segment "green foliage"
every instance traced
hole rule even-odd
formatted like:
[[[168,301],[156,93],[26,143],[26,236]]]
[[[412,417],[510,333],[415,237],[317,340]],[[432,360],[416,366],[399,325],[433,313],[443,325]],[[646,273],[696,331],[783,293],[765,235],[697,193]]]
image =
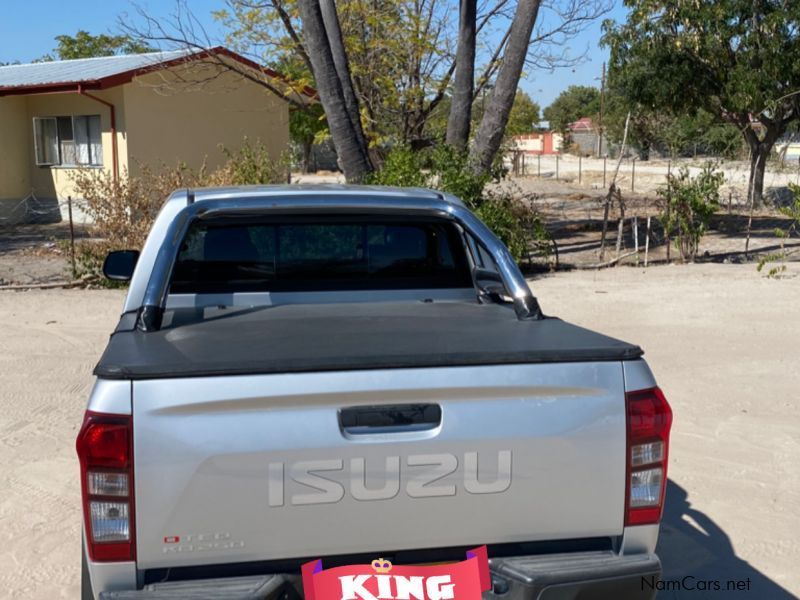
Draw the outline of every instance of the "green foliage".
[[[287,182],[288,161],[285,157],[275,160],[264,145],[259,142],[253,145],[245,138],[241,147],[236,152],[223,147],[222,150],[228,159],[225,165],[208,176],[212,182],[205,185],[258,185]]]
[[[765,255],[760,258],[756,269],[760,272],[767,266],[771,267],[767,270],[767,277],[776,278],[786,271],[786,267],[785,263],[788,257],[798,250],[787,251],[785,247],[785,241],[800,230],[800,186],[789,182],[788,186],[793,195],[792,203],[787,206],[782,206],[778,209],[782,214],[790,219],[788,226],[784,229],[777,228],[773,234],[781,240],[781,246],[779,251]]]
[[[371,174],[367,182],[371,184],[404,187],[423,187],[429,184],[429,175],[423,171],[423,162],[421,153],[413,151],[406,146],[399,146],[388,153],[380,170]]]
[[[703,107],[721,119],[723,113],[736,116],[750,112],[758,114],[783,95],[795,91],[800,83],[800,69],[795,58],[800,46],[800,40],[796,34],[800,19],[800,3],[770,0],[755,3],[739,0],[721,0],[714,2],[698,2],[667,0],[624,0],[629,10],[626,22],[619,24],[606,21],[604,41],[611,49],[610,78],[635,101],[647,106],[667,108],[680,113]]]
[[[443,144],[434,148],[430,154],[431,170],[435,177],[431,186],[454,195],[459,198],[472,208],[477,209],[486,200],[485,189],[487,184],[492,181],[498,181],[505,174],[499,164],[489,173],[476,174],[471,167],[467,153],[457,151],[451,147]]]
[[[538,104],[532,100],[528,94],[518,89],[515,97],[510,114],[505,134],[508,137],[522,134],[531,133],[540,120],[540,108]]]
[[[410,187],[426,187],[452,194],[460,199],[481,218],[506,245],[516,260],[528,256],[531,244],[545,248],[549,248],[549,235],[535,212],[508,192],[489,191],[486,184],[499,181],[505,174],[499,165],[490,174],[476,175],[469,164],[467,154],[456,151],[451,147],[443,144],[424,152],[416,152],[404,146],[400,146],[389,152],[381,169],[371,175],[368,184]],[[548,244],[539,244],[544,239]]]
[[[354,89],[361,107],[364,133],[371,147],[383,147],[398,142],[409,144],[424,138],[426,122],[436,107],[431,100],[440,101],[452,76],[448,69],[451,59],[451,46],[445,38],[450,20],[450,8],[442,3],[421,3],[414,0],[339,0],[336,5]],[[285,0],[281,2],[253,2],[249,0],[228,0],[225,8],[214,13],[214,17],[229,31],[225,41],[228,46],[249,55],[255,53],[261,54],[263,61],[288,76],[290,85],[296,89],[306,85],[314,86],[313,76],[306,64],[297,42],[303,36],[297,0]],[[287,22],[293,32],[287,31]]]
[[[728,0],[706,1],[672,0],[624,0],[628,13],[624,23],[605,22],[603,43],[610,47],[609,87],[611,95],[609,122],[616,122],[617,137],[628,110],[632,115],[632,137],[645,151],[656,142],[650,133],[658,129],[649,125],[665,117],[694,117],[700,108],[717,123],[729,127],[707,132],[706,143],[725,154],[736,154],[741,145],[732,144],[732,125],[738,129],[750,145],[752,164],[767,152],[788,124],[798,119],[800,108],[795,94],[800,87],[800,64],[796,59],[800,50],[800,2]],[[759,119],[768,134],[762,136],[750,130],[751,116]],[[762,181],[755,195],[760,198]]]
[[[324,137],[327,131],[327,123],[325,119],[324,111],[320,103],[310,104],[306,109],[294,109],[290,111],[289,128],[290,138],[295,142],[301,144],[311,144],[318,140],[319,137]]]
[[[66,35],[59,35],[54,39],[59,43],[54,52],[57,60],[62,60],[108,56],[124,54],[135,54],[151,52],[155,49],[127,35],[109,35],[105,34],[93,35],[84,30],[79,30],[74,36]],[[40,60],[48,61],[54,59],[49,55]]]
[[[526,256],[528,248],[530,231],[529,226],[540,224],[538,218],[519,204],[508,193],[498,195],[488,195],[474,211],[477,215],[503,242],[517,261]],[[532,233],[536,235],[541,233],[538,227]]]
[[[628,134],[628,146],[638,148],[642,157],[647,157],[650,151],[656,149],[672,157],[691,156],[696,152],[700,154],[709,154],[732,159],[741,157],[744,140],[737,127],[729,123],[721,122],[712,114],[702,109],[698,109],[688,113],[673,114],[665,110],[639,105],[622,95],[622,91],[612,88],[606,93],[606,106],[604,120],[604,127],[610,140],[621,143],[628,111],[632,111]]]
[[[544,109],[544,117],[549,123],[551,129],[564,133],[568,132],[568,124],[584,117],[590,117],[596,120],[600,107],[600,92],[597,88],[589,86],[570,86],[557,97],[551,105]]]
[[[381,168],[370,176],[368,183],[404,187],[428,187],[452,194],[459,198],[472,208],[476,208],[484,201],[486,184],[493,180],[499,180],[503,174],[501,167],[495,168],[492,173],[476,175],[470,167],[467,153],[458,151],[447,145],[442,144],[426,151],[414,151],[407,146],[398,146],[388,153]]]
[[[688,168],[681,168],[677,175],[670,175],[666,185],[659,189],[657,193],[664,200],[665,206],[661,216],[665,231],[673,240],[683,259],[693,261],[697,253],[700,240],[707,230],[710,218],[719,207],[720,194],[719,189],[724,181],[724,173],[713,170],[715,166],[709,162],[697,176],[691,177]]]

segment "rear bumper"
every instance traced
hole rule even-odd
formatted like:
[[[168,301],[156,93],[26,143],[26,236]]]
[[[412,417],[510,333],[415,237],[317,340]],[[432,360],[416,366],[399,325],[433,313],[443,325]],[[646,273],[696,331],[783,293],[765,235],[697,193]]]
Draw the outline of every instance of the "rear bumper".
[[[289,583],[286,577],[282,575],[267,575],[263,576],[236,577],[217,579],[205,579],[186,581],[159,583],[146,585],[144,589],[136,591],[116,591],[104,592],[99,595],[99,600],[260,600],[277,598]]]
[[[485,600],[539,600],[650,599],[655,596],[657,583],[661,574],[660,561],[655,554],[620,555],[610,551],[598,551],[549,555],[526,556],[490,560],[490,568],[492,573],[493,589],[483,595]],[[263,600],[282,596],[289,586],[299,583],[298,578],[281,575],[267,575],[148,584],[143,590],[105,592],[100,594],[100,600],[156,600],[165,599],[208,600],[212,599],[233,600]]]
[[[656,595],[656,585],[661,575],[661,563],[655,554],[620,555],[609,551],[518,557],[490,561],[494,590],[483,595],[486,600],[557,600],[650,599]]]

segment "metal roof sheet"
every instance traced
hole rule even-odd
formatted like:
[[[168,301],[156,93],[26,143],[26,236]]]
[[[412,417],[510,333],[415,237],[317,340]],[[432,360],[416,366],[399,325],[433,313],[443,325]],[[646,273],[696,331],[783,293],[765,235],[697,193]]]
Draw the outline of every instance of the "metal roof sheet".
[[[57,61],[15,65],[0,67],[0,87],[25,87],[52,84],[90,82],[130,71],[149,67],[190,55],[192,51],[182,50],[159,52]]]

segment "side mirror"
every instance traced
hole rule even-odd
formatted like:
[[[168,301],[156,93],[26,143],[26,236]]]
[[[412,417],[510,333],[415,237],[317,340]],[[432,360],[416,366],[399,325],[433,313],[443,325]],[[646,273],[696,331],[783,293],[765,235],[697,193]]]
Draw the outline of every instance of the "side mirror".
[[[474,268],[472,274],[480,295],[484,300],[495,303],[502,303],[506,293],[502,277],[496,271],[480,268]]]
[[[109,252],[106,257],[103,266],[103,274],[107,279],[115,281],[128,281],[131,279],[140,254],[138,250],[122,250]]]
[[[489,281],[503,284],[502,278],[499,273],[493,270],[476,267],[473,270],[473,276],[476,282],[485,281]]]

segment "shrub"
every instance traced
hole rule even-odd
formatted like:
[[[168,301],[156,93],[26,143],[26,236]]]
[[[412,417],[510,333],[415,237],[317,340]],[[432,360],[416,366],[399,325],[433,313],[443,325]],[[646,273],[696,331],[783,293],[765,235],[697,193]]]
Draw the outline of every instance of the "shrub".
[[[774,231],[775,236],[781,239],[780,250],[763,256],[759,260],[757,269],[760,273],[766,266],[770,265],[766,277],[777,278],[786,271],[786,267],[785,262],[791,255],[796,253],[798,249],[787,250],[785,246],[785,240],[796,234],[800,229],[800,186],[789,182],[788,187],[793,196],[791,204],[777,208],[781,213],[790,219],[788,226],[783,229],[777,227]]]
[[[432,186],[440,190],[454,195],[462,200],[473,210],[477,210],[486,199],[485,188],[492,181],[498,182],[505,174],[501,167],[497,166],[489,173],[476,175],[470,167],[468,155],[464,152],[460,152],[447,145],[440,145],[431,151],[431,170],[435,177]]]
[[[226,148],[222,149],[227,158],[226,163],[218,169],[202,178],[202,185],[209,186],[238,185],[261,185],[288,182],[289,158],[284,156],[277,160],[272,159],[266,148],[260,142],[252,147],[246,138],[239,151],[233,152]]]
[[[208,172],[204,165],[197,171],[182,164],[171,167],[163,164],[157,167],[140,164],[137,176],[130,176],[126,170],[116,182],[107,170],[80,169],[72,176],[76,193],[81,199],[82,210],[93,220],[93,232],[98,239],[78,242],[76,246],[76,268],[73,277],[102,280],[101,271],[104,258],[108,251],[126,249],[141,249],[154,220],[167,197],[177,189],[192,187],[277,183],[286,181],[285,159],[273,160],[261,144],[251,146],[246,139],[240,150],[233,152],[223,148],[228,160],[214,172]]]
[[[468,155],[443,144],[424,152],[416,152],[404,146],[396,147],[389,152],[381,168],[369,178],[368,183],[405,187],[426,187],[452,194],[460,199],[484,221],[487,225],[506,245],[514,258],[518,261],[527,255],[532,242],[542,248],[548,248],[548,244],[538,244],[543,239],[549,240],[549,236],[531,205],[527,206],[508,191],[498,192],[487,189],[487,185],[492,182],[498,182],[506,175],[500,163],[488,174],[476,175],[470,167]]]
[[[724,181],[724,174],[714,170],[714,165],[709,162],[697,176],[691,177],[687,168],[681,168],[678,174],[668,176],[667,184],[656,192],[664,199],[665,205],[661,217],[666,233],[674,240],[676,247],[681,254],[683,260],[693,261],[698,250],[700,240],[707,230],[710,218],[719,207],[720,194],[719,189]]]
[[[380,169],[374,173],[368,178],[368,182],[377,185],[383,185],[403,187],[426,187],[429,183],[429,176],[423,170],[422,155],[405,146],[400,146],[389,152]]]

